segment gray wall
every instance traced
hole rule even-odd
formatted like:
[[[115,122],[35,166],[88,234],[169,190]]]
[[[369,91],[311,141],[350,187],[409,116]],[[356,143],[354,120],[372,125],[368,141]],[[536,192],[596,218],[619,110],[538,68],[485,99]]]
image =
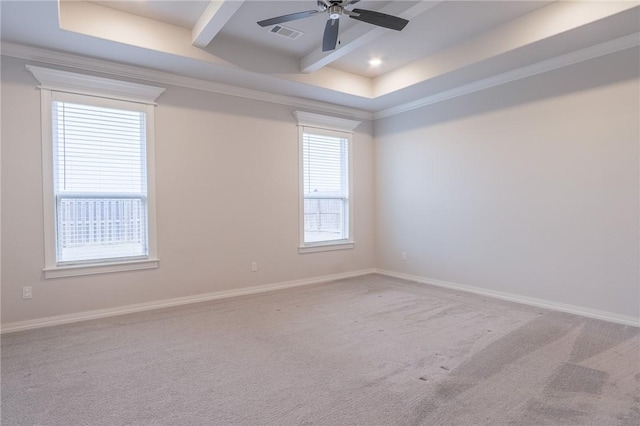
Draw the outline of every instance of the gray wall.
[[[26,69],[24,61],[2,57],[2,323],[6,323],[192,295],[302,279],[365,269],[374,268],[373,213],[373,144],[371,122],[362,122],[354,137],[354,227],[356,246],[354,250],[298,254],[298,157],[297,126],[290,107],[170,86],[158,100],[156,129],[157,214],[159,269],[79,277],[44,280],[40,115],[40,97],[36,81]],[[21,287],[33,286],[33,300],[21,301]],[[259,264],[259,272],[251,272],[250,265],[255,259]]]
[[[374,132],[376,139],[377,267],[416,276],[610,312],[619,315],[640,316],[639,237],[639,61],[637,49],[631,49],[541,75],[377,121]],[[401,252],[406,252],[408,261],[401,261]]]
[[[631,316],[639,317],[639,104],[638,51],[629,50],[378,121],[373,125],[366,121],[356,130],[354,152],[355,249],[298,255],[298,168],[296,123],[289,107],[170,86],[158,100],[156,115],[156,145],[159,269],[49,280],[43,280],[43,234],[39,92],[23,61],[2,57],[2,213],[2,323],[6,323],[320,276],[376,268]],[[21,301],[21,287],[33,286],[33,300]],[[260,271],[249,272],[252,260],[259,261]],[[409,254],[406,262],[401,261],[401,252]]]

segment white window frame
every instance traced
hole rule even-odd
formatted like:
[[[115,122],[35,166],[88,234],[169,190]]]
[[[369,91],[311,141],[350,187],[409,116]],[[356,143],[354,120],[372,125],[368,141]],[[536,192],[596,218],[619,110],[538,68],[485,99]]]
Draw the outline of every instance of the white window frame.
[[[157,268],[159,264],[157,252],[155,181],[154,112],[156,98],[166,89],[156,87],[57,70],[27,65],[28,69],[40,83],[41,99],[43,191],[45,262],[43,271],[45,279]],[[109,261],[96,261],[74,264],[58,264],[56,254],[55,201],[54,184],[54,158],[52,112],[53,92],[69,93],[104,99],[106,104],[109,100],[122,101],[137,104],[137,109],[145,111],[146,117],[147,216],[148,234],[148,256],[142,259]]]
[[[357,121],[295,110],[294,115],[298,123],[299,163],[299,246],[298,250],[299,254],[336,250],[351,249],[355,248],[354,233],[353,182],[353,131],[361,122]],[[309,133],[313,134],[315,130],[315,134],[334,136],[347,139],[348,159],[348,239],[308,243],[304,242],[304,172],[303,149],[303,133]]]

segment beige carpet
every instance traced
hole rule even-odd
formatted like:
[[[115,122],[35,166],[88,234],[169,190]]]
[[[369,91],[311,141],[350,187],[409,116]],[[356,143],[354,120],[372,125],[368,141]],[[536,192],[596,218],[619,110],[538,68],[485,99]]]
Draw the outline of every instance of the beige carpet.
[[[11,334],[2,337],[2,425],[20,425],[400,425],[640,425],[640,338],[638,329],[415,284],[375,275],[325,284]]]

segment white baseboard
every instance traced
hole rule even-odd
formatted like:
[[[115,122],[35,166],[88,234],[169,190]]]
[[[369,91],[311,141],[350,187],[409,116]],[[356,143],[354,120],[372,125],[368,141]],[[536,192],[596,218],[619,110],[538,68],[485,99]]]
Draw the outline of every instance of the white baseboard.
[[[2,324],[1,329],[2,334],[58,325],[96,319],[145,311],[194,303],[266,292],[289,288],[316,284],[365,275],[375,273],[375,268],[329,275],[300,280],[291,281],[209,293],[155,301],[112,308],[81,312],[72,314],[48,317],[38,319]]]
[[[640,327],[640,318],[587,308],[535,298],[517,295],[510,293],[486,289],[474,286],[460,284],[424,277],[412,275],[386,270],[377,269],[375,273],[388,276],[407,280],[424,284],[467,292],[528,305],[582,316],[636,327]]]
[[[538,307],[636,327],[640,327],[640,318],[602,311],[503,292],[485,289],[478,287],[460,284],[380,269],[368,269],[362,270],[292,281],[196,295],[162,300],[118,307],[36,319],[3,324],[0,328],[2,334],[83,321],[139,312],[188,304],[284,289],[327,282],[375,273],[429,285],[473,293],[495,298]]]

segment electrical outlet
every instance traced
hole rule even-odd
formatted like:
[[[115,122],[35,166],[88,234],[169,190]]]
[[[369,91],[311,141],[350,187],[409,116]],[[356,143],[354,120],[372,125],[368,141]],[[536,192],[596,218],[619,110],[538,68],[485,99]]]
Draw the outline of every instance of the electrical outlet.
[[[402,252],[401,255],[401,260],[403,261],[407,261],[407,254],[406,252]]]
[[[32,287],[30,286],[26,286],[22,288],[22,298],[23,300],[27,300],[32,298]]]
[[[258,263],[255,261],[254,260],[251,264],[251,271],[254,272],[258,271]]]

